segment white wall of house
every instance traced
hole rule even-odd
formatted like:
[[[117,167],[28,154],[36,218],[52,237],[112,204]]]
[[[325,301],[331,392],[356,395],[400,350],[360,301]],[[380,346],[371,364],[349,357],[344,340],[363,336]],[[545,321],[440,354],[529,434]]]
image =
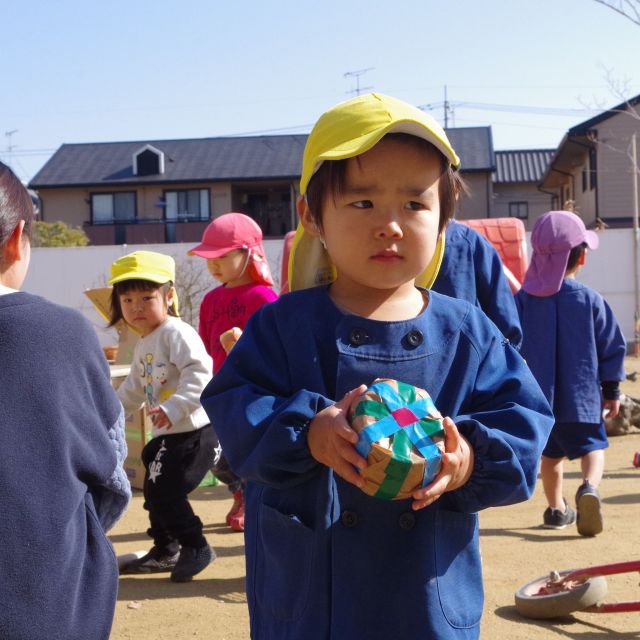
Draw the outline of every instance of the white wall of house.
[[[106,324],[83,293],[86,289],[106,286],[111,263],[120,256],[136,250],[155,250],[175,256],[178,271],[191,269],[200,270],[204,288],[211,288],[217,285],[207,272],[205,261],[200,258],[187,256],[187,250],[194,245],[178,244],[151,245],[96,246],[63,248],[33,248],[30,268],[22,290],[41,295],[53,301],[80,310],[95,326],[103,346],[117,342],[115,331],[105,329]],[[586,265],[579,274],[579,280],[600,292],[612,306],[628,342],[632,342],[634,335],[634,242],[633,229],[607,229],[599,234],[600,246],[598,250],[589,253]],[[264,245],[278,291],[283,245],[282,240],[266,240]]]

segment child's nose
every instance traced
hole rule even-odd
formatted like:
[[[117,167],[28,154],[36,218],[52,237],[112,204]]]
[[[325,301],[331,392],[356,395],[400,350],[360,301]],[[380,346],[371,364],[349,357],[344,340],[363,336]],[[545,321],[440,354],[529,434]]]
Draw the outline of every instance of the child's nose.
[[[403,234],[401,225],[400,225],[396,215],[392,211],[387,214],[380,220],[376,232],[376,236],[380,238],[401,238]]]

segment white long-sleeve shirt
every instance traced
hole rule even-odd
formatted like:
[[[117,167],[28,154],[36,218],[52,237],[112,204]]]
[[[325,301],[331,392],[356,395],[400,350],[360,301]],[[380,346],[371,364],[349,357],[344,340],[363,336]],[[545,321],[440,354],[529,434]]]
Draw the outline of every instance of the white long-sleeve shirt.
[[[197,332],[181,319],[169,316],[166,321],[148,335],[139,339],[134,349],[130,374],[118,389],[118,395],[127,413],[137,410],[144,403],[148,409],[160,406],[173,424],[170,428],[153,428],[152,437],[196,430],[208,424],[209,420],[200,403],[200,396],[205,386],[212,379],[212,360]]]

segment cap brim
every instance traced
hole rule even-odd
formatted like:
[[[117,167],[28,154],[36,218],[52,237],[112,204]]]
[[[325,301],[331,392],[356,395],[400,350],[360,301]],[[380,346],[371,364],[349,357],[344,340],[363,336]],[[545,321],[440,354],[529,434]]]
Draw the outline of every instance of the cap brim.
[[[194,255],[208,259],[218,258],[228,253],[233,249],[225,248],[215,248],[209,245],[201,244],[186,252],[190,255]]]
[[[591,230],[585,230],[585,238],[584,240],[589,248],[593,250],[597,249],[599,246],[599,237],[597,233]]]
[[[386,126],[375,130],[336,146],[330,150],[319,155],[311,173],[308,177],[302,176],[300,186],[301,194],[305,193],[311,179],[324,161],[345,160],[362,154],[374,147],[384,136],[390,133],[405,133],[422,139],[433,145],[447,160],[454,168],[458,169],[461,163],[459,158],[451,146],[444,141],[425,125],[419,122],[409,119],[391,122]]]
[[[140,272],[133,273],[129,272],[112,278],[108,281],[109,286],[127,280],[145,280],[159,284],[164,284],[171,281],[171,278],[160,278],[156,273]]]
[[[386,126],[337,146],[319,157],[324,160],[338,160],[357,156],[372,148],[386,135],[390,133],[405,133],[423,139],[432,144],[442,153],[452,166],[457,167],[461,164],[455,151],[430,129],[425,125],[419,122],[411,120],[403,120],[390,123]]]

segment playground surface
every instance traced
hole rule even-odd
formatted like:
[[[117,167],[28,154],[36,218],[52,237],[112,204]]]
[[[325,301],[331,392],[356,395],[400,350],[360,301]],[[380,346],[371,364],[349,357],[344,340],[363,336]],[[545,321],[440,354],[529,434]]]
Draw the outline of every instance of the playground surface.
[[[640,470],[632,466],[633,453],[640,448],[640,429],[630,434],[611,438],[606,457],[606,470],[601,489],[605,522],[604,532],[593,539],[579,536],[575,525],[559,531],[542,529],[541,524],[545,503],[540,483],[529,503],[491,509],[480,514],[481,543],[486,603],[480,632],[483,639],[544,640],[567,638],[596,640],[608,638],[640,638],[640,613],[614,613],[604,614],[580,612],[559,620],[546,621],[526,620],[518,614],[514,605],[514,592],[524,584],[555,569],[562,570],[638,559],[638,524],[640,520]],[[184,640],[194,638],[222,640],[243,640],[250,637],[246,604],[243,536],[230,530],[223,521],[230,504],[229,492],[222,486],[198,488],[192,495],[194,508],[205,524],[205,534],[217,553],[217,560],[190,583],[173,584],[165,573],[148,576],[122,576],[111,640]],[[145,532],[148,525],[141,492],[135,491],[129,510],[110,534],[117,555],[146,549],[149,543]],[[609,576],[607,602],[640,600],[640,578],[637,573]],[[578,461],[566,465],[566,497],[571,502],[581,481]],[[623,392],[640,398],[640,381],[622,383]],[[627,373],[640,369],[640,359],[627,358]]]

